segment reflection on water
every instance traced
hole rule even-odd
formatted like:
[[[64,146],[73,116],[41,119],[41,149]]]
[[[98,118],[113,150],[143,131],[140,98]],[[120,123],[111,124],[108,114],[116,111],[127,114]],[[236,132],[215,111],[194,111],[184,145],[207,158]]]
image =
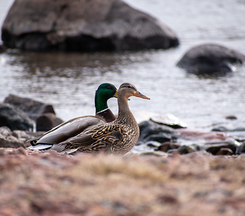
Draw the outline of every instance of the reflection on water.
[[[24,71],[29,73],[30,77],[33,75],[37,75],[44,77],[58,76],[63,77],[74,77],[72,78],[80,77],[88,75],[94,75],[98,72],[102,74],[109,71],[120,72],[119,64],[128,64],[131,60],[126,57],[118,54],[108,53],[83,54],[81,53],[51,53],[19,52],[14,53],[8,53],[13,57],[8,60],[8,64],[12,65],[16,65],[23,66]]]

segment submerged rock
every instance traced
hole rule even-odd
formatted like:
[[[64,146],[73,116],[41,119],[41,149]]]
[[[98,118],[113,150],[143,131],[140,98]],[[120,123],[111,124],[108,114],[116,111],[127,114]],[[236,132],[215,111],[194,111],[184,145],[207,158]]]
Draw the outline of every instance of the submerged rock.
[[[217,75],[225,73],[234,71],[235,69],[234,65],[241,64],[245,62],[245,55],[235,50],[222,46],[215,44],[202,44],[204,45],[199,45],[192,48],[183,56],[177,64],[177,66],[184,69],[189,72],[197,74],[210,74]]]
[[[179,41],[176,35],[173,31],[158,20],[147,14],[133,8],[121,0],[95,0],[91,1],[83,0],[66,0],[54,1],[44,0],[40,1],[22,0],[15,0],[7,15],[2,27],[2,38],[4,45],[10,48],[18,48],[22,50],[31,50],[38,51],[51,50],[74,51],[110,51],[129,50],[152,49],[165,49],[179,45]]]
[[[12,130],[32,130],[33,128],[33,123],[31,119],[21,110],[9,104],[4,103],[0,103],[0,127],[2,126],[6,126]]]

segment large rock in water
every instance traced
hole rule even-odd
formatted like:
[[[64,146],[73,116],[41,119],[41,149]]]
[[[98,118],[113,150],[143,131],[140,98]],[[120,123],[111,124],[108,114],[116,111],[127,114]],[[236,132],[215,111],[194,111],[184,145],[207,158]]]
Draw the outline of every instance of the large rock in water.
[[[234,65],[238,64],[242,64],[245,60],[245,55],[235,50],[231,49],[215,44],[204,44],[202,45],[196,46],[190,49],[181,59],[177,64],[177,66],[183,68],[187,71],[192,73],[201,74],[214,74],[231,72],[235,69]]]
[[[9,104],[4,103],[0,103],[0,127],[5,126],[6,126],[12,130],[27,130],[33,129],[33,123],[29,117],[21,110]]]
[[[29,98],[25,98],[21,97],[11,94],[10,94],[4,99],[4,103],[7,103],[12,105],[20,109],[26,113],[31,119],[35,120],[40,116],[46,113],[51,113],[55,114],[55,112],[53,106],[50,104],[43,103]]]
[[[57,117],[55,113],[54,109],[52,105],[41,102],[28,98],[24,98],[11,94],[10,94],[5,98],[4,102],[12,105],[20,109],[26,113],[30,118],[36,121],[36,130],[39,131],[47,131],[63,122],[63,120]]]
[[[102,51],[152,49],[165,49],[179,45],[179,41],[175,33],[165,25],[149,15],[133,8],[121,0],[95,0],[91,1],[85,0],[61,0],[57,1],[41,0],[36,1],[28,0],[15,0],[7,15],[2,27],[2,38],[4,45],[10,48],[18,48],[24,50],[32,50],[36,51],[47,50],[78,51]]]
[[[178,140],[176,139],[181,135],[177,132],[174,132],[176,131],[172,128],[168,126],[159,124],[151,121],[144,121],[139,124],[140,132],[138,143],[142,142],[155,141],[161,143]]]

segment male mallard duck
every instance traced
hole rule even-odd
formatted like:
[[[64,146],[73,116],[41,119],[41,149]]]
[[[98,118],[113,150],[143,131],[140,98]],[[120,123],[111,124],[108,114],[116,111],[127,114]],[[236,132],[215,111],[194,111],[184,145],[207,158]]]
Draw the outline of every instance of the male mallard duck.
[[[57,144],[70,138],[77,135],[87,128],[91,126],[104,123],[104,121],[109,122],[115,120],[115,116],[108,107],[107,100],[113,97],[117,97],[117,90],[115,86],[109,83],[103,83],[97,88],[95,95],[95,100],[96,116],[84,116],[75,118],[61,124],[48,131],[41,136],[37,139],[30,140],[30,143],[35,146],[28,147],[31,149],[43,149],[50,148],[46,145],[37,145],[41,143],[46,144]]]
[[[135,86],[129,83],[123,83],[120,87],[118,91],[118,105],[119,109],[118,114],[118,118],[112,122],[96,125],[83,131],[82,133],[67,140],[57,144],[47,146],[51,149],[63,153],[72,153],[77,151],[88,152],[92,153],[95,152],[101,152],[117,154],[124,154],[131,150],[136,143],[139,137],[140,131],[137,123],[134,117],[129,108],[128,101],[128,97],[133,96],[140,97],[144,99],[150,99],[138,91]]]
[[[114,115],[110,109],[108,107],[107,102],[110,98],[115,97],[117,97],[117,88],[113,85],[109,83],[104,83],[100,85],[96,91],[95,96],[95,100],[96,116],[102,117],[106,122],[110,122],[115,120],[116,119]]]

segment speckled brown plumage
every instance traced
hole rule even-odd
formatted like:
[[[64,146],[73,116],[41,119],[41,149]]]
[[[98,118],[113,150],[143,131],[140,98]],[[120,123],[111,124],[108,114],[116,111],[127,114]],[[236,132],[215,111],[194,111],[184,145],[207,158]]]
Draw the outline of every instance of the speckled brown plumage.
[[[59,151],[65,153],[72,153],[76,151],[89,152],[98,152],[102,151],[106,153],[119,154],[124,154],[131,150],[136,143],[138,139],[140,131],[137,123],[134,117],[129,108],[128,101],[128,97],[133,96],[140,97],[146,99],[150,99],[142,94],[135,88],[135,86],[129,83],[123,83],[120,87],[118,91],[118,105],[119,109],[118,114],[118,118],[112,122],[94,126],[84,131],[80,134],[68,140],[52,146],[51,149]]]

